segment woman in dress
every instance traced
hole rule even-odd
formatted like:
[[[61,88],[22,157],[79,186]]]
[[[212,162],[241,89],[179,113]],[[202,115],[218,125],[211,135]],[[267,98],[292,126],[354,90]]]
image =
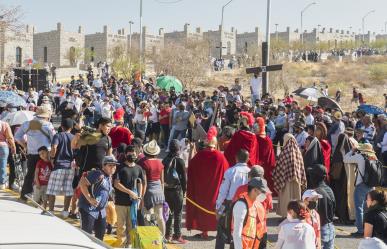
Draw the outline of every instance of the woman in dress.
[[[332,161],[332,165],[330,175],[330,184],[335,196],[336,202],[336,214],[339,219],[339,223],[348,224],[350,220],[349,211],[348,198],[348,194],[347,183],[350,182],[347,176],[345,168],[343,159],[345,154],[346,154],[353,149],[350,143],[347,135],[344,133],[339,135],[338,139],[338,143],[333,154]],[[352,184],[354,184],[354,180],[353,178]]]
[[[287,133],[284,137],[284,146],[274,168],[272,176],[273,176],[274,186],[275,191],[277,191],[279,199],[279,207],[277,210],[277,214],[285,218],[287,214],[287,206],[289,201],[296,199],[301,199],[301,194],[306,188],[307,183],[306,178],[305,170],[303,160],[301,152],[293,135]]]
[[[148,222],[151,218],[152,214],[154,214],[157,221],[158,226],[163,236],[165,235],[165,223],[163,215],[163,205],[165,201],[163,185],[164,185],[164,167],[160,159],[157,158],[160,152],[160,148],[155,140],[153,140],[143,146],[143,150],[145,157],[136,162],[142,167],[146,174],[147,183],[146,190],[143,203],[140,203],[144,206],[145,216]]]
[[[324,159],[324,164],[327,170],[327,175],[329,176],[330,169],[331,151],[331,146],[327,140],[327,129],[325,124],[321,122],[318,122],[316,125],[315,134],[314,132],[315,137],[319,140]]]

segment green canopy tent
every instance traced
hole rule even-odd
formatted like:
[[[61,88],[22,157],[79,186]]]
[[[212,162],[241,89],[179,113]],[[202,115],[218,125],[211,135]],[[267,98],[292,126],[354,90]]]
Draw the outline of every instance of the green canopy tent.
[[[183,85],[180,80],[172,76],[162,76],[158,78],[157,79],[157,86],[162,89],[165,89],[169,91],[171,87],[175,87],[174,88],[177,93],[181,93],[183,90]]]

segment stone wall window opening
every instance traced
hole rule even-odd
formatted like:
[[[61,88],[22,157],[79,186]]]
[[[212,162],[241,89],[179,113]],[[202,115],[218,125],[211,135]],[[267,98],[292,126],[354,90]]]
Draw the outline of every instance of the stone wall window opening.
[[[246,55],[248,51],[248,43],[246,40],[244,48]]]
[[[94,62],[95,58],[94,57],[94,49],[95,51],[94,47],[92,47],[90,48],[91,54],[91,56],[90,61],[93,62]]]
[[[22,65],[22,48],[20,47],[16,47],[16,65],[17,67],[21,67]]]
[[[227,55],[230,55],[231,53],[231,43],[229,40],[227,43]]]
[[[44,56],[44,63],[47,63],[48,61],[48,49],[46,45],[43,50],[45,51],[43,51],[44,55],[43,58]]]
[[[73,66],[76,64],[76,58],[75,51],[76,53],[75,47],[71,46],[73,47],[70,47],[69,57],[70,65]]]

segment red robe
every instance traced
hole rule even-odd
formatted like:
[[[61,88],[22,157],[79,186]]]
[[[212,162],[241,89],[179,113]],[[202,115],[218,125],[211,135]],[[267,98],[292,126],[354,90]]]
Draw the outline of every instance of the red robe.
[[[117,127],[113,127],[110,132],[109,135],[112,141],[112,148],[116,148],[122,143],[127,144],[125,145],[130,145],[133,138],[133,136],[129,129],[125,127],[121,126],[115,126]]]
[[[229,144],[224,152],[226,158],[229,163],[230,167],[236,164],[236,156],[240,149],[244,149],[248,151],[249,153],[249,158],[248,165],[251,166],[255,165],[257,162],[256,157],[257,143],[255,135],[252,132],[243,130],[238,130],[233,136]]]
[[[331,146],[327,140],[322,140],[320,141],[321,149],[323,154],[324,160],[324,164],[326,168],[327,174],[327,176],[329,176],[330,168],[330,164],[331,150]]]
[[[262,137],[258,135],[256,135],[257,143],[257,148],[256,152],[257,164],[263,167],[265,172],[264,174],[264,178],[265,178],[268,184],[268,186],[273,193],[273,195],[277,195],[274,192],[274,183],[272,177],[272,171],[274,170],[276,162],[275,157],[275,153],[273,147],[272,141],[271,140],[268,136]]]
[[[188,178],[187,187],[187,197],[202,207],[212,212],[215,212],[216,201],[221,183],[225,172],[228,168],[228,162],[222,153],[217,150],[204,149],[206,150],[199,151],[189,162],[187,177]],[[205,212],[195,206],[188,201],[186,203],[186,226],[188,230],[211,231],[216,231],[217,225],[216,216]]]

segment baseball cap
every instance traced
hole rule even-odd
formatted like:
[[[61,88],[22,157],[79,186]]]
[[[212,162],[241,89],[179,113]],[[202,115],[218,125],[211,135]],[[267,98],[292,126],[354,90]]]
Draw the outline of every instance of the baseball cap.
[[[261,191],[265,193],[271,193],[270,189],[268,188],[266,180],[263,179],[259,177],[254,177],[248,182],[248,186],[250,187],[257,188]]]
[[[324,197],[322,195],[317,193],[316,191],[312,189],[309,189],[305,191],[302,196],[302,200],[304,200],[308,198],[312,198],[316,197],[320,199]]]
[[[251,168],[249,173],[247,174],[250,176],[255,176],[255,177],[259,176],[263,176],[264,174],[264,169],[263,167],[259,165],[256,165]]]
[[[119,163],[114,156],[105,156],[103,160],[103,165],[109,164],[113,164],[118,165]]]

